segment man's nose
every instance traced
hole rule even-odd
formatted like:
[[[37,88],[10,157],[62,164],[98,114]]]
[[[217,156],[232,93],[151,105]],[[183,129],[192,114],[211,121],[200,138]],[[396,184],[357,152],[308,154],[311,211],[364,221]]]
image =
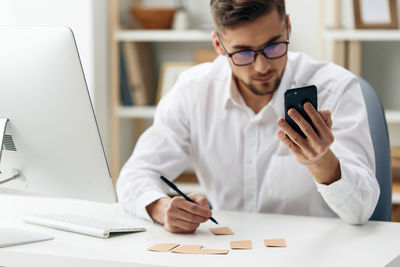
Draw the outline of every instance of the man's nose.
[[[258,54],[254,63],[255,70],[260,73],[267,73],[271,67],[270,60],[265,57],[262,53],[258,53]]]

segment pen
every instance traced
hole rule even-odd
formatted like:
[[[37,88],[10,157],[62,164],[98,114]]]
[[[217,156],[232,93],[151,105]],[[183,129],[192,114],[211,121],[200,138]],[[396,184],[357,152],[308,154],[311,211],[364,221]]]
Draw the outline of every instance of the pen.
[[[164,182],[177,193],[181,196],[185,198],[186,200],[196,204],[196,203],[180,190],[178,189],[176,185],[163,176],[160,176],[161,180]],[[217,224],[219,223],[212,217],[208,218],[213,222]]]

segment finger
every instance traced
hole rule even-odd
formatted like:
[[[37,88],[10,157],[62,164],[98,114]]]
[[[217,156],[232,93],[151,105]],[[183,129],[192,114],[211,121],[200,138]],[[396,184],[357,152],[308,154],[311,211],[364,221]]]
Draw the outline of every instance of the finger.
[[[195,193],[192,193],[187,196],[194,201],[196,203],[204,207],[209,208],[209,204],[208,201],[203,195]]]
[[[171,232],[178,233],[192,233],[198,228],[199,224],[193,224],[174,218],[169,218],[166,224],[164,225],[167,230]]]
[[[307,114],[310,118],[314,126],[317,130],[320,136],[322,135],[326,135],[330,130],[327,125],[324,121],[320,114],[319,114],[311,103],[307,102],[308,103],[305,103],[303,107]]]
[[[176,207],[168,207],[165,212],[164,223],[164,224],[179,227],[183,226],[180,224],[184,223],[195,226],[197,227],[199,224],[208,220],[207,218],[196,216],[189,213]],[[187,230],[189,229],[185,228],[183,229]]]
[[[186,227],[182,228],[182,223],[185,223],[185,226],[192,225],[197,225],[205,219],[201,217],[196,222],[196,218],[191,214],[179,208],[179,206],[175,204],[178,203],[180,199],[174,199],[174,197],[171,201],[171,205],[168,206],[165,212],[165,216],[164,223],[168,225],[179,227],[186,230],[190,230],[191,228]]]
[[[302,157],[302,152],[300,148],[293,142],[292,142],[282,130],[278,130],[277,135],[278,137],[286,146],[290,150],[297,156],[295,157]]]
[[[193,215],[194,215],[207,219],[212,216],[211,215],[211,211],[209,207],[203,207],[196,203],[193,203],[186,200],[181,197],[176,197],[171,200],[171,205],[187,212]]]
[[[192,223],[175,218],[173,219],[172,220],[172,225],[183,230],[184,231],[189,232],[193,232],[198,228],[200,224],[198,223]]]
[[[171,227],[173,226],[169,227],[169,229],[166,229],[169,231],[173,233],[186,234],[190,234],[194,233],[196,229],[194,230],[189,231],[176,227]]]
[[[310,149],[309,145],[305,139],[298,133],[282,118],[281,118],[279,119],[278,120],[278,124],[283,132],[286,133],[286,134],[291,141],[298,146],[301,150],[305,151]]]
[[[318,138],[319,139],[317,134],[309,122],[307,122],[304,118],[296,109],[292,108],[288,111],[288,114],[296,123],[307,137],[311,139],[312,141],[317,142]]]
[[[330,113],[331,112],[327,113],[326,112],[329,125],[325,122],[319,112],[318,113],[312,105],[311,105],[312,104],[308,102],[304,104],[304,108],[307,113],[311,119],[314,125],[317,129],[322,140],[323,145],[324,144],[332,144],[334,140],[334,138],[331,130],[332,122],[329,122],[331,115],[330,117]],[[318,151],[323,151],[324,149],[319,147]]]
[[[331,129],[332,127],[332,123],[331,112],[328,110],[321,110],[317,111],[319,112],[328,128]]]
[[[191,223],[201,223],[205,222],[210,218],[196,215],[189,212],[183,209],[178,209],[174,216],[175,218]]]

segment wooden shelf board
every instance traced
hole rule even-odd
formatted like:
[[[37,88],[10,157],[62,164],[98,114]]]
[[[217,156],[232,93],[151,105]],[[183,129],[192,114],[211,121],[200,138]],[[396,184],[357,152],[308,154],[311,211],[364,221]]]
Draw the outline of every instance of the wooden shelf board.
[[[400,204],[400,193],[393,193],[392,196],[392,204]]]
[[[400,111],[394,110],[387,110],[385,111],[385,115],[387,122],[388,123],[392,123],[392,124],[396,123],[400,123]]]
[[[325,38],[332,40],[343,41],[352,41],[350,40],[359,41],[400,41],[400,30],[363,30],[351,29],[347,30],[344,29],[340,30],[325,30]]]
[[[155,112],[155,106],[121,106],[116,109],[116,113],[118,117],[123,118],[136,118],[149,119],[153,119]]]
[[[120,30],[115,33],[114,38],[119,41],[125,41],[148,42],[209,42],[213,39],[210,31],[200,30]]]
[[[400,204],[400,183],[396,182],[393,182],[392,187],[392,204]]]

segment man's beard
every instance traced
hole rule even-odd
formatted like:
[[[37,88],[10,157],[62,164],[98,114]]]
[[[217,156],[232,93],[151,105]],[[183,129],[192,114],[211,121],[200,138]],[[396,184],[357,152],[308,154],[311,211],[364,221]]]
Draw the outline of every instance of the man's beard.
[[[253,94],[259,96],[270,95],[276,92],[281,82],[281,78],[277,78],[272,87],[268,88],[270,83],[267,83],[265,87],[262,85],[265,88],[260,89],[256,88],[256,87],[249,83],[247,83],[240,79],[241,83],[247,87]]]

